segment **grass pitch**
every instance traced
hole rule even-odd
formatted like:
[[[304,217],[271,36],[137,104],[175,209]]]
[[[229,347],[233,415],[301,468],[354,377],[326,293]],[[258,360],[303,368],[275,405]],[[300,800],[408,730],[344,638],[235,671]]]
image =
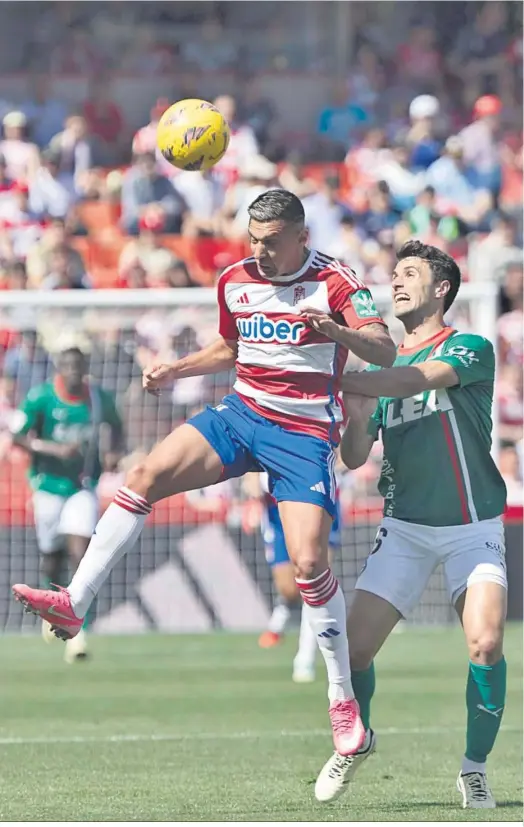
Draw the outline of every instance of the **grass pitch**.
[[[460,631],[410,630],[392,637],[377,661],[377,690],[372,719],[378,734],[378,752],[366,763],[349,793],[332,805],[318,805],[313,796],[314,779],[331,751],[322,663],[315,685],[295,686],[289,678],[295,638],[275,650],[259,651],[254,637],[221,635],[190,637],[152,636],[92,639],[93,660],[70,667],[64,664],[62,643],[46,646],[39,638],[7,637],[0,639],[2,724],[0,730],[1,821],[522,821],[522,629],[514,626],[507,632],[508,700],[501,733],[490,763],[490,782],[500,806],[494,811],[462,811],[455,785],[464,743],[466,653]]]

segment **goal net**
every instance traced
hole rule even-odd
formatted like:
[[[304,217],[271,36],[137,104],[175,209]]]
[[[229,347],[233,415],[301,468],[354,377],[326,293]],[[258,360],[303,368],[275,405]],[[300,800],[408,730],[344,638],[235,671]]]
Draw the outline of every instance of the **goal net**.
[[[175,427],[204,406],[216,404],[231,388],[233,376],[228,373],[182,381],[156,399],[141,389],[141,370],[150,359],[173,360],[206,345],[217,335],[217,308],[213,289],[165,291],[85,291],[0,294],[2,385],[0,397],[0,627],[9,632],[35,629],[35,618],[25,615],[11,597],[10,587],[14,582],[39,583],[39,560],[33,524],[31,494],[26,481],[27,456],[10,444],[9,430],[14,411],[29,389],[53,374],[53,355],[69,341],[89,352],[91,377],[116,396],[126,429],[127,455],[118,473],[103,474],[98,491],[103,508],[111,500],[129,467]],[[242,481],[230,481],[211,488],[174,497],[157,505],[137,546],[113,571],[98,598],[95,627],[99,632],[120,633],[156,630],[175,632],[209,631],[215,628],[231,630],[258,630],[264,627],[271,611],[273,596],[270,571],[266,563],[257,512]],[[339,479],[343,518],[342,551],[333,564],[348,596],[372,544],[380,518],[381,502],[376,486],[381,459],[379,445],[364,468],[341,475]],[[464,284],[448,321],[458,328],[477,331],[494,341],[496,324],[494,287]],[[437,571],[411,621],[442,624],[453,620],[441,574]],[[390,312],[389,287],[374,287],[373,295],[398,340],[400,330]]]

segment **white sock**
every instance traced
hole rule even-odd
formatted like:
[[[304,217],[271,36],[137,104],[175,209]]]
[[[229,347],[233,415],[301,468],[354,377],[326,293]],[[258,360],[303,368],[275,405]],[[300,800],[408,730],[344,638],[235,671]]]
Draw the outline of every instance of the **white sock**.
[[[302,669],[306,671],[314,670],[318,648],[316,636],[308,619],[306,610],[303,604],[302,610],[298,650],[294,660],[294,668],[298,670]]]
[[[462,763],[461,774],[463,775],[476,772],[486,775],[486,762],[481,763],[473,761],[465,757],[464,755]]]
[[[303,610],[315,635],[326,665],[328,677],[328,696],[330,703],[339,700],[354,699],[354,694],[351,681],[351,674],[346,626],[346,606],[344,596],[336,579],[329,568],[314,580],[296,580],[299,589],[304,602]]]
[[[276,604],[267,627],[269,631],[279,635],[283,635],[291,614],[289,606],[281,599]]]
[[[151,511],[151,507],[144,499],[127,488],[122,487],[99,521],[85,554],[68,588],[72,607],[77,617],[84,617],[91,603],[116,563],[133,547],[140,535],[147,517]]]

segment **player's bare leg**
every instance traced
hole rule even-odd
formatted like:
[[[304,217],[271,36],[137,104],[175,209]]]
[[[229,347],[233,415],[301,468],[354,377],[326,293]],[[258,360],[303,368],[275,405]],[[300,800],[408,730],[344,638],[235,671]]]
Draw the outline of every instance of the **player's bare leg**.
[[[374,658],[402,616],[389,602],[374,594],[356,589],[349,611],[347,625],[353,688],[359,705],[362,722],[366,733],[365,741],[361,748],[355,755],[345,756],[335,752],[322,768],[315,785],[315,795],[318,800],[324,802],[332,801],[339,797],[348,787],[359,767],[375,751],[376,741],[375,736],[370,726],[370,707],[375,688]]]
[[[86,634],[89,622],[89,610],[85,615],[83,624],[81,629],[77,635],[67,641],[64,656],[65,661],[70,664],[83,660],[88,656]],[[66,539],[70,568],[72,572],[76,572],[86,552],[89,545],[89,538],[83,537],[76,535],[68,535]]]
[[[118,491],[113,501],[99,521],[88,548],[67,590],[62,590],[58,593],[32,589],[24,585],[15,585],[12,592],[29,609],[55,625],[58,635],[66,639],[73,637],[79,632],[88,608],[110,572],[118,562],[136,543],[154,503],[177,493],[214,484],[218,481],[222,472],[222,464],[218,455],[197,429],[187,423],[178,428],[154,448],[147,458],[128,472],[124,487]]]
[[[295,566],[297,584],[303,600],[304,612],[314,632],[326,665],[328,677],[328,693],[335,748],[342,754],[347,755],[357,752],[362,745],[365,735],[351,683],[351,674],[346,629],[346,606],[343,593],[329,566],[328,557],[328,547],[332,518],[322,507],[309,503],[285,501],[278,504],[289,555]]]
[[[467,720],[466,749],[457,783],[458,790],[462,793],[464,808],[494,808],[496,804],[486,779],[486,760],[494,745],[500,726],[505,704],[506,686],[506,664],[503,654],[503,638],[507,607],[507,594],[504,586],[494,582],[478,582],[469,586],[457,602],[455,607],[463,626],[469,653],[469,668],[466,694]]]

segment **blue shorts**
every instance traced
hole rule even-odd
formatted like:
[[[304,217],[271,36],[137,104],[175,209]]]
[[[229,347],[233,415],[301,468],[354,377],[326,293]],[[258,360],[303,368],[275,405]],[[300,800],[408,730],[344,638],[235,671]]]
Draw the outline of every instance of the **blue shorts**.
[[[188,420],[205,438],[220,457],[224,467],[222,480],[241,476],[250,471],[267,471],[269,482],[269,493],[277,502],[291,501],[315,504],[323,508],[334,518],[336,489],[334,470],[335,458],[334,445],[320,438],[287,430],[254,412],[235,394],[229,394],[215,408],[210,407]]]
[[[265,509],[262,525],[262,534],[264,543],[266,560],[271,567],[284,563],[289,562],[289,557],[286,545],[282,524],[276,504],[271,504]],[[329,539],[329,547],[335,549],[339,549],[341,545],[341,525],[340,504],[337,496],[336,503],[336,510]]]

